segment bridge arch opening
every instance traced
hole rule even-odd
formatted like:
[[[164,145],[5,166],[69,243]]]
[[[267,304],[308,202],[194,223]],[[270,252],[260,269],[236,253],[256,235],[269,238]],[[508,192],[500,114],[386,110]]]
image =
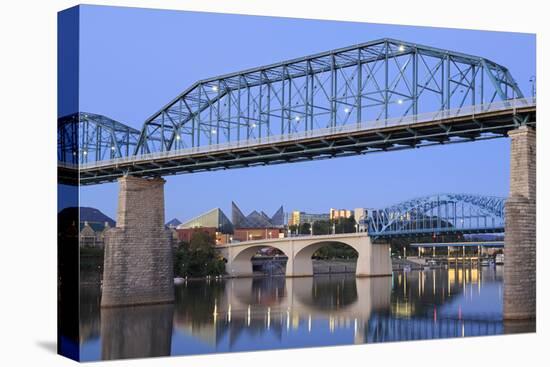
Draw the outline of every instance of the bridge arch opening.
[[[288,257],[284,250],[276,246],[267,246],[263,244],[245,248],[232,256],[231,266],[227,270],[228,275],[233,276],[250,276],[255,274],[263,274],[272,276],[285,275]]]
[[[303,248],[295,253],[293,261],[293,275],[298,276],[303,276],[327,274],[343,274],[348,273],[355,274],[356,270],[357,260],[359,256],[359,251],[354,245],[339,241],[322,241],[313,243]]]

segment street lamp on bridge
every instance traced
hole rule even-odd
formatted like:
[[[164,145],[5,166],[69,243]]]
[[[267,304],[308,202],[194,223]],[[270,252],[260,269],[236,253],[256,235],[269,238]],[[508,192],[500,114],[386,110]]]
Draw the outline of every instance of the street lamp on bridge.
[[[532,97],[535,97],[536,95],[536,76],[533,75],[529,80],[529,81],[531,84],[531,93]]]

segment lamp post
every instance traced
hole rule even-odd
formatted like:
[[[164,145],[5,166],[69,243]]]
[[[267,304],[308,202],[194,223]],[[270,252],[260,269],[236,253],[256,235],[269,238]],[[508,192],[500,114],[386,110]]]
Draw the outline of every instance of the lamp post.
[[[535,97],[536,95],[536,76],[533,75],[529,80],[529,81],[531,84],[531,93],[532,97]]]

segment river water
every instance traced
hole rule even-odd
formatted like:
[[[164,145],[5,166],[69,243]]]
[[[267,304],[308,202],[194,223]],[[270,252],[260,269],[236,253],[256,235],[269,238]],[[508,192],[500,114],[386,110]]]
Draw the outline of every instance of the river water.
[[[98,286],[86,286],[81,289],[81,360],[93,360],[211,353],[383,342],[424,339],[491,335],[534,330],[534,325],[509,326],[502,321],[502,303],[503,295],[502,266],[477,268],[462,267],[393,273],[392,277],[356,278],[351,275],[324,275],[302,278],[273,277],[191,281],[176,286],[176,304],[100,309],[100,291]]]

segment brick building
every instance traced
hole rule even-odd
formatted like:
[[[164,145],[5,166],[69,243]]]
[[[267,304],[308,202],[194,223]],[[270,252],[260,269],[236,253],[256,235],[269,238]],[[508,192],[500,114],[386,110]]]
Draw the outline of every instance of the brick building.
[[[192,237],[195,233],[204,232],[205,232],[212,236],[216,236],[217,230],[215,227],[193,227],[189,228],[180,228],[176,229],[178,242],[190,242],[190,241]]]

